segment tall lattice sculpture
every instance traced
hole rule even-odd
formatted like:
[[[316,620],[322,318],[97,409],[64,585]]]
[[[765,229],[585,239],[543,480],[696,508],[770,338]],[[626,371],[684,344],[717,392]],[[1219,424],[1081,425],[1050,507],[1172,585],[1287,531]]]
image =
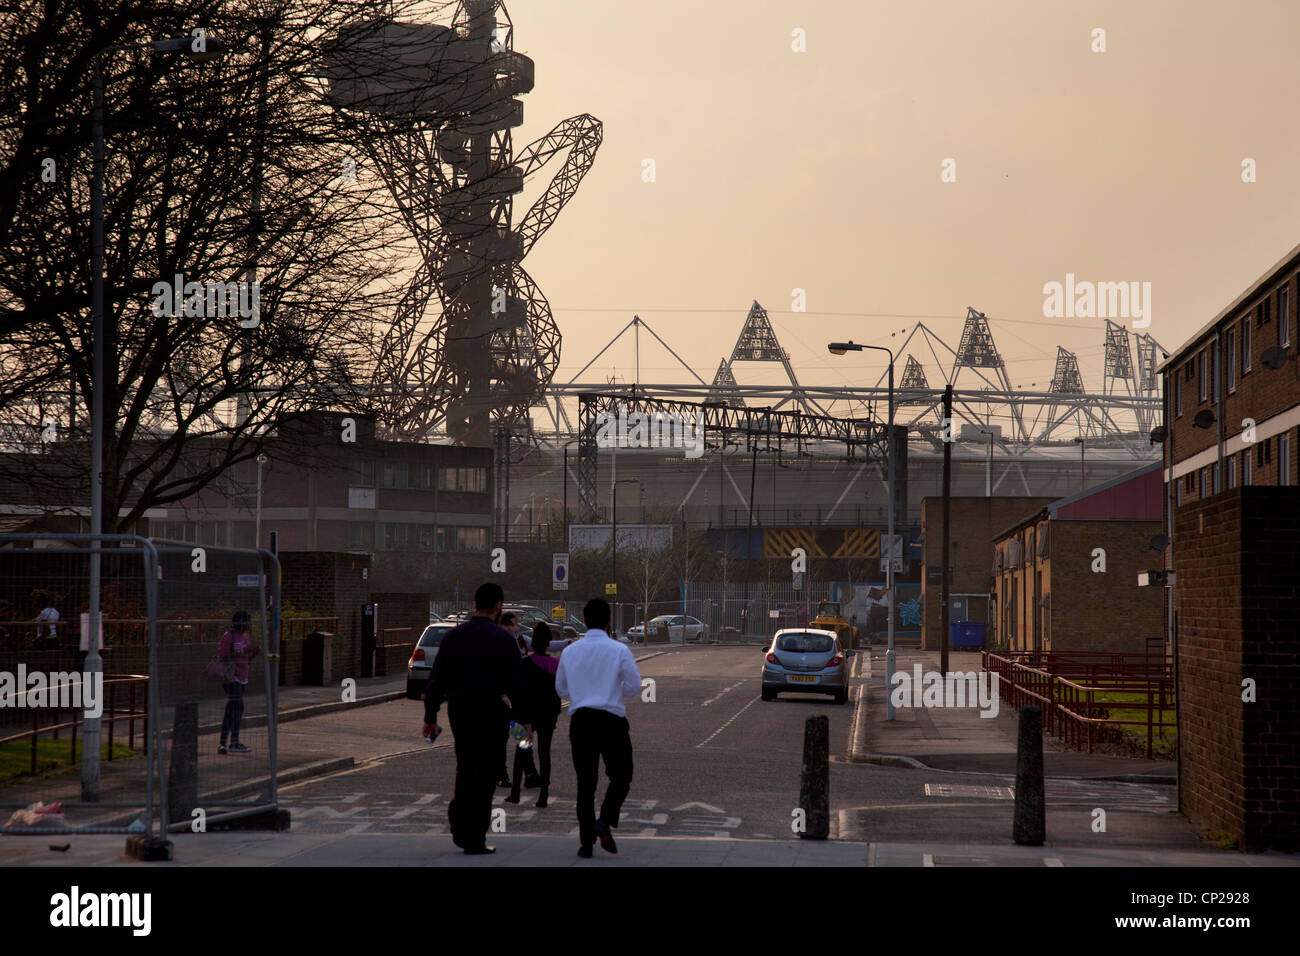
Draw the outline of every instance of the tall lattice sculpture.
[[[456,442],[487,445],[494,426],[527,428],[530,407],[540,401],[559,363],[560,337],[548,303],[520,262],[555,219],[591,166],[603,135],[600,122],[586,113],[563,121],[545,136],[515,154],[510,131],[522,123],[522,96],[534,87],[534,61],[513,50],[513,26],[500,0],[461,0],[449,25],[376,20],[353,24],[326,45],[327,78],[332,101],[357,121],[391,135],[363,137],[376,174],[383,177],[418,249],[420,261],[382,342],[377,343],[373,387],[385,431],[415,438],[442,429]],[[558,172],[522,217],[514,217],[513,197],[523,190],[525,181],[560,153],[567,153]]]

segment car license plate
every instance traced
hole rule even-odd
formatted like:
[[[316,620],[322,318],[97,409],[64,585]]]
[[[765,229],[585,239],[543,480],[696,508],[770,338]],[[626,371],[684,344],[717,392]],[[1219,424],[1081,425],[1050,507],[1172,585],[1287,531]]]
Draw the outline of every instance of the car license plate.
[[[816,682],[817,678],[813,676],[799,675],[787,675],[787,682],[793,682],[812,683]]]

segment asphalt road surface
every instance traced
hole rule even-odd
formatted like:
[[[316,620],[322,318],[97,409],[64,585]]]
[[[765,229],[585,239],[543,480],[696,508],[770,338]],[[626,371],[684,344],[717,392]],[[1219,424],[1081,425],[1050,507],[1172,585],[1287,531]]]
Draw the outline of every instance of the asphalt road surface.
[[[1004,775],[919,770],[847,762],[860,681],[854,680],[850,704],[836,705],[830,697],[793,695],[770,702],[760,701],[761,654],[758,645],[671,648],[638,664],[643,678],[653,679],[653,698],[628,701],[636,772],[619,830],[620,835],[730,837],[790,840],[798,801],[805,718],[825,713],[830,719],[832,838],[865,842],[1008,844],[1011,830],[1013,780]],[[447,834],[446,807],[454,786],[454,755],[448,733],[433,747],[420,739],[421,703],[398,701],[351,712],[347,734],[366,734],[368,724],[393,736],[393,754],[354,769],[282,788],[281,801],[291,812],[294,830],[358,833]],[[1204,848],[1189,826],[1173,814],[1173,787],[1086,780],[1048,780],[1048,838],[1062,846]],[[496,793],[497,823],[506,832],[577,836],[574,779],[567,734],[568,715],[562,715],[555,739],[550,807],[535,808],[536,790],[525,790],[520,805],[504,804],[505,788]],[[314,733],[303,723],[285,725],[282,732]],[[1106,810],[1106,831],[1096,831],[1097,807]]]

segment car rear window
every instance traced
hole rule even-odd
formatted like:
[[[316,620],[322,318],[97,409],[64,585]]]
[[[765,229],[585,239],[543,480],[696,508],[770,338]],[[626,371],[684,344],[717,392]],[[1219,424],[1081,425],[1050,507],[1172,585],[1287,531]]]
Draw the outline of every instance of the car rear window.
[[[784,635],[778,639],[777,650],[801,653],[819,653],[832,651],[833,645],[833,639],[826,635],[806,633],[798,633]]]
[[[442,638],[451,628],[439,626],[431,626],[426,628],[420,639],[419,647],[435,647],[440,646]]]

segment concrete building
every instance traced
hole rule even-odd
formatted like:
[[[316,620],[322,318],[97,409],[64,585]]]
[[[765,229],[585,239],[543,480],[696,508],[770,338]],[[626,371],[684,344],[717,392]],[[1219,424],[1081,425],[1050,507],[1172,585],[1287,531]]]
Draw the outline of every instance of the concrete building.
[[[1034,512],[1053,501],[1053,497],[979,497],[950,497],[950,557],[951,569],[949,585],[951,606],[950,621],[964,620],[990,622],[989,606],[992,580],[992,542],[994,535],[1028,513]],[[939,649],[941,636],[941,616],[943,509],[943,497],[925,497],[921,503],[922,525],[921,560],[922,648]],[[990,623],[986,635],[993,629]]]
[[[478,556],[486,573],[491,542],[493,450],[376,439],[374,419],[320,412],[266,440],[259,487],[257,460],[240,463],[226,480],[180,502],[149,510],[149,536],[215,546],[254,547],[260,518],[260,544],[266,548],[270,532],[277,532],[280,552],[347,552],[372,555],[369,570],[375,590],[402,592],[427,590],[441,562]],[[354,420],[355,432],[345,431],[344,417]]]
[[[1162,482],[1158,461],[1092,489],[1051,503],[995,534],[992,542],[995,583],[994,638],[987,643],[1013,651],[1111,651],[1141,653],[1153,642],[1164,648],[1165,602],[1161,589],[1139,587],[1139,574],[1157,563],[1162,543],[1152,552],[1153,540],[1162,532]]]
[[[1166,426],[1163,441],[1166,506],[1172,541],[1168,565],[1176,573],[1171,602],[1179,703],[1180,810],[1204,829],[1232,836],[1244,848],[1300,849],[1300,587],[1300,489],[1296,482],[1300,419],[1300,366],[1297,362],[1297,276],[1300,272],[1300,249],[1298,245],[1167,358],[1158,369],[1164,377]]]

